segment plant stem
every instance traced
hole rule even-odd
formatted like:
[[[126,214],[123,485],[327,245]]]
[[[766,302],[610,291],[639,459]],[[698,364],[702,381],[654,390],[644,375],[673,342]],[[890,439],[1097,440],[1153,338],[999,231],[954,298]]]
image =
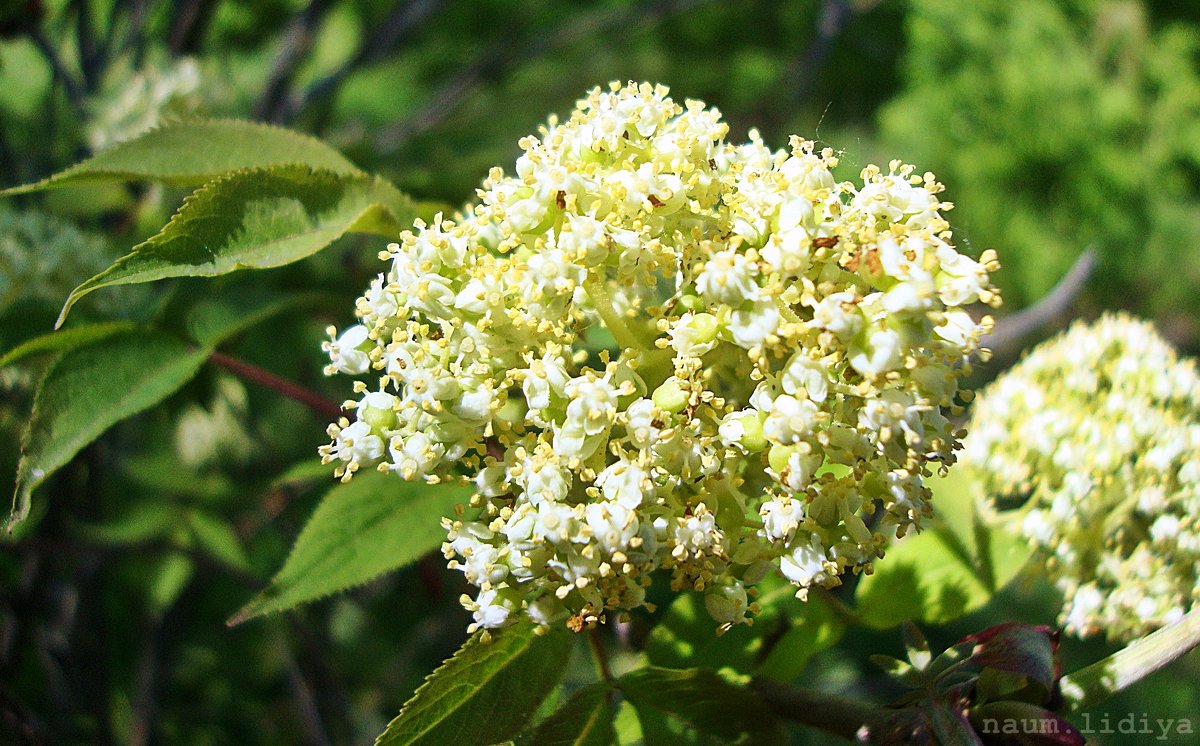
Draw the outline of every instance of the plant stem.
[[[593,626],[587,630],[587,639],[597,666],[599,673],[606,682],[613,682],[615,679],[608,661],[607,653],[600,638],[599,626]]]
[[[221,366],[243,379],[256,383],[303,404],[311,410],[326,419],[335,420],[342,416],[341,406],[327,400],[319,394],[301,385],[283,378],[263,368],[214,350],[209,357],[210,362]]]
[[[583,284],[584,288],[605,325],[622,348],[645,352],[652,348],[638,337],[626,323],[625,319],[614,308],[603,277],[599,275],[589,275]]]
[[[1200,605],[1177,622],[1135,641],[1107,658],[1068,675],[1060,681],[1064,702],[1060,712],[1068,714],[1088,709],[1173,662],[1200,645]]]
[[[753,679],[751,686],[760,696],[764,704],[781,718],[819,729],[846,739],[864,742],[864,738],[871,739],[882,735],[892,714],[891,710],[869,702],[786,685],[766,679]]]

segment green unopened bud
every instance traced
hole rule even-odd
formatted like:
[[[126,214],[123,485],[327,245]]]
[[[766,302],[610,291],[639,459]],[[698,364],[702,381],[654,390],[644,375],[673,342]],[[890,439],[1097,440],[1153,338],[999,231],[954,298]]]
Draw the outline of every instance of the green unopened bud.
[[[689,325],[692,329],[694,334],[694,341],[701,344],[710,342],[716,339],[719,327],[716,317],[708,313],[695,314]]]
[[[372,431],[379,432],[395,428],[397,421],[397,415],[392,405],[393,399],[390,395],[376,393],[366,397],[358,409],[357,418],[371,427]]]
[[[680,387],[676,378],[672,377],[662,384],[653,392],[652,399],[655,405],[661,409],[670,413],[677,413],[685,409],[689,401],[689,394]]]
[[[769,465],[776,473],[780,473],[787,467],[788,463],[792,456],[796,451],[796,446],[775,444],[771,448],[768,455],[768,461]]]
[[[739,444],[748,452],[759,452],[769,444],[763,433],[763,421],[764,417],[760,414],[751,414],[739,419],[743,429],[743,434]]]
[[[513,425],[524,422],[528,408],[523,398],[519,397],[510,397],[500,408],[496,413],[497,419]]]

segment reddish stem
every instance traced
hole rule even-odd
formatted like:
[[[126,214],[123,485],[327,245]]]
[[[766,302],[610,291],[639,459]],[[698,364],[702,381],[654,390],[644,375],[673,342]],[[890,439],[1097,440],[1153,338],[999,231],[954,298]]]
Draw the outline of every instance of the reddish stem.
[[[209,360],[248,381],[256,383],[303,404],[311,410],[326,419],[337,420],[343,414],[340,406],[326,399],[317,393],[294,382],[283,378],[263,368],[214,350],[210,355]]]

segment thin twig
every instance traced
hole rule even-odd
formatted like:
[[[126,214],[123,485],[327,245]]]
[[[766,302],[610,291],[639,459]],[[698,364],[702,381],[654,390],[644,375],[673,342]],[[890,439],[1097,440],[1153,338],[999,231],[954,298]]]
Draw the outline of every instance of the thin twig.
[[[52,43],[40,28],[33,28],[28,31],[29,36],[35,47],[47,61],[51,68],[54,77],[62,81],[68,100],[82,120],[84,113],[84,97],[80,83],[66,66]]]
[[[99,83],[100,75],[97,40],[94,32],[91,5],[87,0],[74,0],[73,4],[77,15],[76,32],[76,40],[81,71],[85,88],[90,93],[95,91]]]
[[[133,64],[135,68],[140,66],[144,52],[145,46],[144,42],[145,38],[144,29],[149,16],[149,12],[151,4],[150,0],[132,0],[128,16],[128,27],[123,39],[112,54],[114,58],[128,50],[133,50]]]
[[[615,680],[604,645],[603,641],[600,636],[600,629],[598,625],[594,625],[587,630],[587,639],[597,666],[597,669],[604,680],[611,683]]]
[[[754,679],[750,685],[760,697],[763,703],[780,718],[823,730],[828,733],[848,739],[861,741],[884,732],[894,711],[869,702],[786,685],[766,679]]]
[[[997,320],[993,332],[983,338],[981,344],[1001,356],[1007,356],[1019,349],[1023,340],[1042,329],[1061,320],[1085,287],[1097,264],[1097,256],[1095,250],[1089,247],[1084,251],[1054,288],[1035,304],[1018,312]]]
[[[279,51],[276,56],[262,94],[255,108],[255,117],[274,122],[279,121],[290,87],[301,61],[311,50],[318,26],[332,6],[331,0],[312,0],[307,6],[293,17],[283,35]]]
[[[184,0],[177,5],[174,15],[176,19],[171,29],[168,40],[168,46],[174,56],[195,53],[208,24],[218,6],[216,0]]]
[[[128,742],[133,746],[143,746],[151,741],[152,732],[158,708],[156,695],[159,679],[162,617],[157,617],[147,621],[142,637],[143,641],[135,676],[135,688],[132,700],[133,720]]]
[[[244,379],[271,389],[282,395],[305,405],[311,410],[326,419],[335,420],[342,416],[341,407],[302,385],[283,378],[265,369],[250,363],[219,352],[214,351],[210,354],[209,361],[222,367]]]
[[[293,120],[311,106],[332,99],[343,82],[355,71],[363,66],[376,62],[392,53],[402,44],[417,34],[425,20],[444,4],[444,0],[412,0],[398,6],[379,26],[364,34],[357,51],[350,58],[331,73],[313,82],[298,96],[288,96],[281,103],[280,119],[284,121]]]
[[[316,746],[327,746],[331,743],[325,732],[313,690],[306,679],[291,650],[285,635],[281,633],[278,638],[278,645],[285,663],[289,685],[296,703],[299,721],[307,743]]]
[[[586,16],[573,15],[556,28],[548,30],[533,30],[523,34],[507,34],[438,87],[424,106],[403,120],[382,131],[377,140],[378,148],[384,152],[397,150],[414,137],[441,123],[455,111],[477,87],[489,80],[500,80],[514,64],[532,59],[575,44],[591,35],[619,28],[625,37],[637,32],[639,25],[643,28],[654,26],[670,16],[708,4],[713,0],[668,0],[661,2],[634,5],[628,8],[600,10]]]
[[[838,37],[856,11],[848,0],[825,0],[822,4],[817,20],[815,38],[789,66],[785,74],[785,90],[792,101],[802,101],[812,90],[819,77],[824,64]]]

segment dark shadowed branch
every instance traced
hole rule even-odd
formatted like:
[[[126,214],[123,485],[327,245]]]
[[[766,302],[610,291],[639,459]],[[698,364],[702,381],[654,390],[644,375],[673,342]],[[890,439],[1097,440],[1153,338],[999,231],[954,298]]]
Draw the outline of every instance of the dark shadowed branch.
[[[992,333],[984,337],[982,345],[991,349],[997,356],[1008,357],[1020,350],[1024,340],[1039,331],[1062,321],[1072,305],[1086,285],[1097,264],[1096,252],[1089,247],[1079,257],[1071,268],[1051,291],[1035,304],[1016,313],[998,319]]]
[[[397,150],[414,137],[431,129],[444,121],[480,86],[487,82],[502,79],[514,65],[576,44],[592,35],[620,28],[626,36],[659,23],[673,15],[707,4],[712,0],[667,0],[663,2],[645,3],[626,8],[598,10],[588,15],[574,14],[556,28],[507,34],[438,86],[424,105],[398,123],[382,131],[377,139],[378,148],[384,152]]]
[[[331,73],[313,82],[300,94],[287,96],[281,101],[279,117],[280,121],[291,121],[310,107],[324,103],[332,99],[343,82],[354,72],[362,67],[378,61],[393,53],[419,32],[424,22],[444,4],[444,0],[413,0],[398,5],[379,26],[365,34],[354,55]]]

